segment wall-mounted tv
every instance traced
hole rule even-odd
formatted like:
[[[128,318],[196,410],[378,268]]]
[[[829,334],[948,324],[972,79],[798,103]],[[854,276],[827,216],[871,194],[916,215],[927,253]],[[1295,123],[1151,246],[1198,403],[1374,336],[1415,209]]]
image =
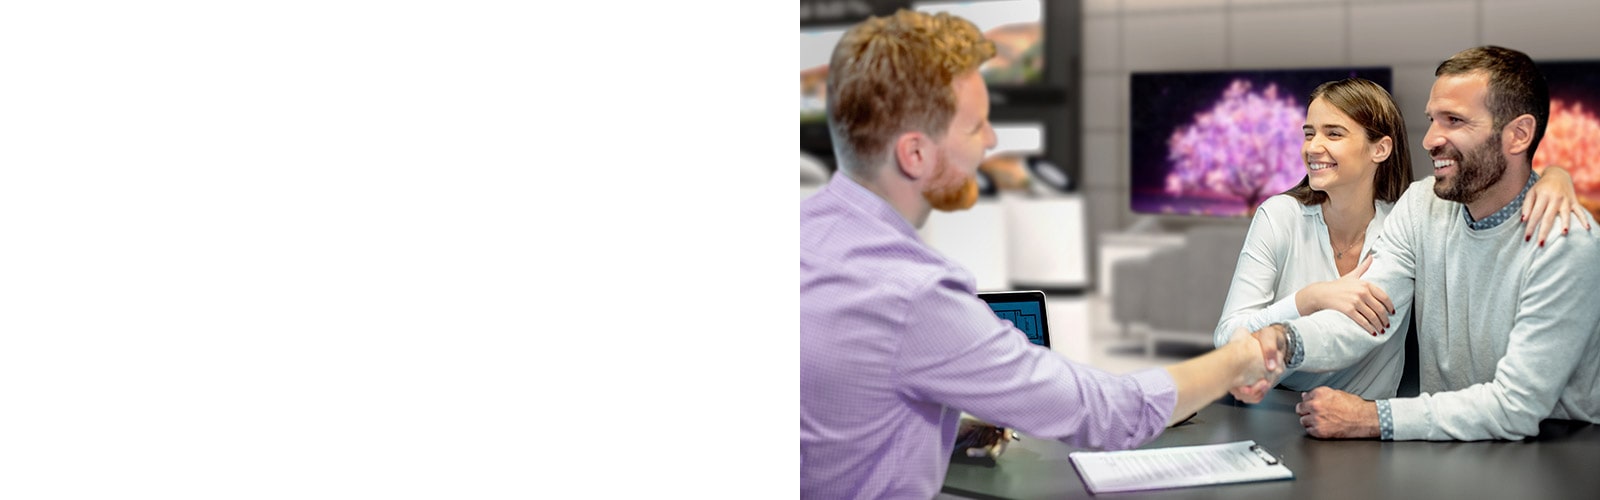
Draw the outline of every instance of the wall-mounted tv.
[[[1538,63],[1541,72],[1545,75],[1550,92],[1551,106],[1549,123],[1533,160],[1534,169],[1540,170],[1551,164],[1559,165],[1570,171],[1581,202],[1595,217],[1600,217],[1600,60],[1585,61],[1555,61]]]
[[[1249,216],[1260,202],[1297,184],[1306,175],[1300,153],[1304,120],[1310,92],[1324,82],[1353,77],[1367,78],[1392,92],[1392,71],[1385,67],[1272,70],[1244,70],[1134,73],[1130,75],[1130,209],[1137,214],[1236,217]]]
[[[913,10],[930,13],[945,12],[969,20],[995,44],[996,54],[979,69],[988,85],[1027,85],[1041,83],[1045,66],[1043,16],[1042,0],[1009,0],[941,1],[912,1]]]
[[[828,74],[828,66],[833,50],[848,27],[824,28],[802,29],[800,33],[800,114],[802,123],[826,123],[826,81]]]

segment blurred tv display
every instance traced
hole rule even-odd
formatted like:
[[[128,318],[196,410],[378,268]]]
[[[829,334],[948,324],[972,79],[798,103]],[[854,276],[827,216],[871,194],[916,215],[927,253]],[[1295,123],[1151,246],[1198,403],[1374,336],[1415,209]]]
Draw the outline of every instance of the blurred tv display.
[[[1549,123],[1533,159],[1533,167],[1539,171],[1550,165],[1559,165],[1571,172],[1574,184],[1584,206],[1592,213],[1600,218],[1600,60],[1584,61],[1561,61],[1539,62],[1538,66],[1545,76],[1550,90],[1551,108]]]
[[[988,85],[1028,85],[1042,82],[1045,64],[1042,21],[1043,7],[1040,0],[987,0],[959,2],[928,1],[911,3],[913,10],[931,13],[946,12],[972,21],[996,46],[996,56],[985,62],[980,71]],[[826,83],[829,59],[840,38],[851,25],[801,28],[800,37],[800,114],[802,124],[821,124],[826,122]]]
[[[1166,72],[1131,73],[1130,78],[1130,180],[1130,210],[1139,214],[1220,217],[1248,216],[1259,203],[1296,185],[1306,174],[1300,150],[1304,138],[1302,132],[1309,93],[1322,83],[1353,77],[1367,78],[1392,92],[1392,71],[1386,67],[1348,67],[1340,68]]]
[[[930,13],[945,12],[971,21],[995,45],[996,55],[980,67],[980,71],[988,85],[1023,85],[1041,83],[1045,64],[1043,20],[1043,9],[1041,0],[984,0],[959,2],[937,1],[912,1],[913,10]]]
[[[800,35],[800,107],[801,123],[826,123],[826,83],[829,61],[833,50],[848,27],[838,27],[823,29],[802,29]]]

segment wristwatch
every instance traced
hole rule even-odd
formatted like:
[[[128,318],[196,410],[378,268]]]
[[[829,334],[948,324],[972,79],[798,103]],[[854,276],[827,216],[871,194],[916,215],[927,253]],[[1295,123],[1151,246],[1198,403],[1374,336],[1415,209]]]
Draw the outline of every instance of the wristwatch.
[[[1283,352],[1283,360],[1285,369],[1296,369],[1304,362],[1304,353],[1302,344],[1302,340],[1293,324],[1289,322],[1282,322],[1278,325],[1282,325],[1285,330],[1286,346]]]

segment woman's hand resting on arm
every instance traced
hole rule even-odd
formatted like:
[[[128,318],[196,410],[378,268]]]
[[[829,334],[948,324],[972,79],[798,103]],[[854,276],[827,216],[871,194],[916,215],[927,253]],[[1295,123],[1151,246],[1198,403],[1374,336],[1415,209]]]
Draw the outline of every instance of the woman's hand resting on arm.
[[[1389,325],[1388,317],[1395,312],[1390,297],[1379,287],[1359,278],[1371,265],[1375,255],[1366,258],[1357,267],[1338,279],[1310,284],[1295,294],[1296,307],[1302,316],[1326,309],[1335,310],[1345,314],[1370,333],[1374,335],[1385,333]]]

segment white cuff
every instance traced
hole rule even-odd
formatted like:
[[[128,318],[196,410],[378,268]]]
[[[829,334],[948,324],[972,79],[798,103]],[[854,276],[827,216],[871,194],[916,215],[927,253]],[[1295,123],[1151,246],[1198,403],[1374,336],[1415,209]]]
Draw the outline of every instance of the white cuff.
[[[1254,332],[1276,323],[1300,318],[1294,294],[1272,304],[1267,308],[1253,314],[1245,326],[1249,331]]]

